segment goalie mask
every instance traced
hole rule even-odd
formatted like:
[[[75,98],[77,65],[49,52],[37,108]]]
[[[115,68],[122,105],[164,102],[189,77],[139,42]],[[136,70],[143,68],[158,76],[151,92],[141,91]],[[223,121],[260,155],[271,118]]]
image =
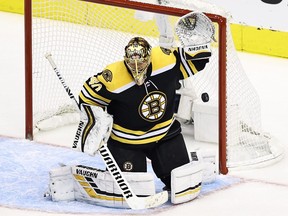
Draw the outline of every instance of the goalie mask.
[[[137,85],[142,85],[147,77],[147,69],[150,64],[151,60],[151,47],[149,43],[144,39],[140,37],[135,37],[130,40],[128,44],[125,48],[125,53],[124,60],[127,66],[131,72],[134,79]]]

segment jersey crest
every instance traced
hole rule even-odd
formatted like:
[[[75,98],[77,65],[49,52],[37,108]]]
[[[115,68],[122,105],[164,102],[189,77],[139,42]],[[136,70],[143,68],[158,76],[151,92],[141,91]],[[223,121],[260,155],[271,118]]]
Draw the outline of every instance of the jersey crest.
[[[112,72],[110,70],[106,69],[102,72],[102,75],[105,81],[107,82],[111,82],[113,77],[112,74]]]
[[[160,120],[164,115],[166,109],[167,103],[167,99],[166,95],[162,92],[158,91],[154,91],[152,92],[151,92],[144,97],[139,107],[139,114],[144,120],[152,122]]]
[[[169,55],[170,55],[172,51],[169,49],[165,49],[167,48],[160,47],[160,48],[164,54]]]

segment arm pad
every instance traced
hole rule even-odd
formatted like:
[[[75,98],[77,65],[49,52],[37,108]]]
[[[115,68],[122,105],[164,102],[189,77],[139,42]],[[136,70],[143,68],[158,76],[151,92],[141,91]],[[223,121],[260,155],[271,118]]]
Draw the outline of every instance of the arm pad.
[[[81,108],[80,121],[78,127],[73,144],[72,148],[82,152],[88,153],[90,155],[94,156],[98,150],[102,145],[108,141],[112,128],[113,123],[113,119],[111,115],[106,112],[100,107],[83,105]]]

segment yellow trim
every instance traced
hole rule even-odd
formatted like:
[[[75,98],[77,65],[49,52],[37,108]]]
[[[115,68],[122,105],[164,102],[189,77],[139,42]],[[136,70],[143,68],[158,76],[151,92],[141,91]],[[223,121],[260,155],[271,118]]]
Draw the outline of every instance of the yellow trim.
[[[231,24],[231,30],[235,46],[237,50],[261,54],[288,58],[288,32],[274,31],[268,29],[264,29],[255,27],[241,25],[235,24]]]
[[[180,70],[185,80],[185,78],[188,78],[188,75],[182,64],[180,64]]]
[[[170,125],[173,120],[174,119],[169,119],[171,120],[168,120],[159,124],[155,125],[154,127],[147,131],[133,130],[127,129],[119,125],[115,124],[113,124],[113,128],[122,132],[127,133],[138,135],[143,135],[151,131],[156,130],[160,128],[166,127],[166,126]]]
[[[85,89],[89,92],[91,96],[97,99],[99,99],[106,102],[106,103],[110,103],[112,101],[110,100],[105,98],[96,93],[95,92],[91,87],[90,89],[90,87],[86,82],[84,85]]]
[[[127,74],[127,69],[124,63],[124,61],[118,61],[107,66],[104,70],[108,69],[109,70],[111,71],[112,75],[112,81],[110,82],[105,80],[103,76],[98,76],[99,81],[103,83],[104,83],[105,87],[111,92],[115,91],[120,88],[134,81],[132,77],[128,72]]]
[[[236,24],[231,24],[231,28],[234,42],[237,50],[250,52],[274,56],[288,58],[288,32],[274,31],[266,29],[262,29],[255,27],[247,26]],[[140,31],[139,34],[147,35],[147,29],[151,29],[151,24],[153,28],[153,36],[159,35],[158,30],[155,24],[151,21],[145,22],[141,22],[134,19],[134,11],[127,9],[112,7],[117,12],[118,16],[123,16],[127,20],[128,26],[132,29],[136,26],[138,26]],[[0,11],[10,12],[24,14],[24,0],[0,0]],[[90,22],[88,23],[97,26],[97,23],[93,23],[90,15],[89,14],[93,14],[94,10],[99,8],[103,10],[107,6],[101,5],[93,5],[93,7],[88,7],[88,11],[88,15],[83,17],[76,16],[76,20],[71,21],[74,22]],[[41,2],[41,0],[33,0],[33,2]],[[115,20],[115,16],[109,19]],[[91,2],[86,4],[92,4]]]
[[[82,93],[81,91],[80,96],[80,97],[86,104],[99,106],[102,107],[104,106],[99,103],[96,103],[96,102],[86,98]]]
[[[84,176],[79,175],[75,174],[74,175],[75,179],[78,180],[85,181],[85,180]]]
[[[82,187],[90,197],[102,200],[115,201],[123,202],[126,200],[122,197],[118,197],[105,195],[98,194],[91,186],[90,183],[86,181],[85,177],[80,175],[74,174],[74,176],[77,181]]]
[[[189,190],[185,192],[178,194],[177,194],[174,196],[178,198],[179,197],[180,197],[192,194],[199,192],[201,190],[201,186],[199,187],[198,187],[192,190]]]
[[[123,202],[126,200],[122,197],[115,197],[111,196],[111,197],[103,195],[100,195],[95,192],[92,188],[84,188],[86,187],[83,188],[90,197],[102,200],[113,201]]]
[[[189,66],[192,70],[194,74],[198,73],[198,71],[195,66],[192,62],[193,61],[189,61],[187,62]]]
[[[10,12],[15,13],[24,14],[24,0],[1,0],[0,3],[0,11]]]
[[[138,145],[141,144],[145,144],[158,141],[164,137],[167,134],[168,130],[166,133],[156,136],[144,139],[136,140],[131,140],[127,138],[121,138],[111,133],[111,138],[120,142],[128,144],[134,144]],[[113,125],[113,128],[125,133],[128,133],[138,135],[143,135],[148,133],[151,131],[159,129],[167,126],[170,125],[173,120],[174,119],[170,119],[170,120],[164,122],[156,125],[148,131],[147,132],[141,131],[132,130],[124,128],[116,124]]]
[[[88,136],[90,132],[90,130],[95,123],[95,119],[93,114],[92,112],[91,114],[92,110],[85,106],[84,107],[84,108],[87,114],[88,118],[88,123],[84,129],[82,140],[82,143],[85,143]]]
[[[90,184],[88,182],[84,182],[78,181],[81,186],[86,187],[90,187]]]
[[[151,52],[152,61],[153,69],[154,72],[160,69],[170,65],[176,64],[175,61],[176,58],[174,54],[173,53],[173,49],[169,55],[168,55],[164,53],[163,52],[160,47],[154,47]],[[161,59],[161,61],[158,61],[158,59]],[[153,56],[156,56],[154,59]],[[164,56],[164,58],[160,57],[163,56]]]

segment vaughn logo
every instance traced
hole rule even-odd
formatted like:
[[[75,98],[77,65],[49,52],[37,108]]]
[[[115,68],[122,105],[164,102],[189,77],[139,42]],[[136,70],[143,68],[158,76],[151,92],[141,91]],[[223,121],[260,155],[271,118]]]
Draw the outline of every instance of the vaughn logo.
[[[74,139],[72,148],[77,148],[77,145],[79,140],[81,136],[82,131],[84,123],[85,122],[81,121],[80,122],[78,126],[78,128],[76,132],[75,139]]]
[[[93,172],[92,170],[89,170],[81,168],[76,168],[76,174],[79,175],[85,176],[88,177],[97,178],[98,174],[97,172]]]

